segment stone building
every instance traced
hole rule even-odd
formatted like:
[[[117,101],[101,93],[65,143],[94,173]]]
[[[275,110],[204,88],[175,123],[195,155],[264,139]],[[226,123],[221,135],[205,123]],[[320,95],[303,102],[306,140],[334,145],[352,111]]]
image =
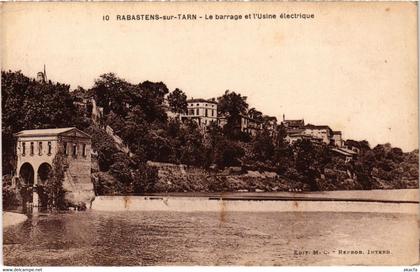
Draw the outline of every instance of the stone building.
[[[245,132],[253,136],[256,136],[257,134],[262,128],[263,123],[256,120],[245,115],[241,115],[241,121],[240,128],[242,132]]]
[[[343,145],[342,132],[340,131],[333,131],[332,139],[331,139],[333,142],[335,146],[340,148],[344,146]]]
[[[288,130],[295,130],[302,129],[305,125],[304,119],[287,120],[285,117],[285,114],[283,114],[283,118],[282,122],[281,122],[284,127]]]
[[[181,120],[190,119],[196,121],[200,128],[204,128],[212,122],[218,122],[217,107],[217,103],[215,99],[211,100],[201,99],[191,99],[187,101],[187,113],[181,116]]]
[[[16,152],[17,160],[16,176],[20,183],[20,187],[32,188],[32,194],[28,202],[32,202],[34,207],[46,207],[46,197],[43,193],[43,186],[48,182],[49,174],[51,173],[54,159],[59,152],[62,154],[68,166],[65,171],[65,176],[62,188],[66,191],[65,198],[68,202],[76,205],[83,203],[88,204],[93,200],[94,196],[93,185],[91,181],[91,136],[74,127],[69,128],[41,129],[20,131],[16,134],[17,140]]]
[[[317,139],[321,139],[325,144],[330,144],[331,139],[333,135],[333,131],[332,130],[329,126],[323,125],[318,125],[307,124],[304,128],[303,134],[310,136]]]

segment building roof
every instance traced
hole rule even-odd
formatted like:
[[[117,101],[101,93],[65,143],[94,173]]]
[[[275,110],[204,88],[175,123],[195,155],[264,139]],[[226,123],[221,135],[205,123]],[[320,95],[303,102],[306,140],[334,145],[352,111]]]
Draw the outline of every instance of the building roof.
[[[299,133],[295,133],[293,134],[289,134],[285,137],[295,138],[294,137],[311,138],[311,136],[309,135]]]
[[[198,98],[199,99],[189,99],[188,98],[187,103],[191,103],[202,102],[207,103],[218,104],[217,101],[210,100]]]
[[[262,121],[257,120],[246,115],[240,114],[240,117],[256,123],[262,123]]]
[[[305,129],[298,128],[295,128],[291,129],[286,129],[286,131],[287,135],[302,134],[304,130]]]
[[[343,148],[332,148],[331,150],[338,153],[346,156],[350,156],[357,155],[357,152],[355,152],[349,149]]]
[[[330,127],[326,125],[316,125],[308,124],[304,126],[306,127],[304,128],[317,129],[327,129],[332,131]]]
[[[283,122],[282,122],[285,126],[292,127],[303,127],[304,125],[304,119],[300,119],[298,120],[283,120]]]
[[[89,135],[75,127],[69,127],[65,128],[58,128],[44,129],[24,130],[19,132],[15,134],[15,136],[20,137],[42,136],[53,136],[65,134],[68,134],[73,131],[74,132],[74,136],[86,137],[90,138],[90,135]]]

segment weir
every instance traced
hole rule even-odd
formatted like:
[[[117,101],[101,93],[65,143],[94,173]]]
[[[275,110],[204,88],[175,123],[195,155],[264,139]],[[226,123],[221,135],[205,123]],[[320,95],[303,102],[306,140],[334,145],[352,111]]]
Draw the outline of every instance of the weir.
[[[418,202],[412,201],[399,202],[361,201],[329,199],[318,200],[314,199],[308,199],[304,200],[300,199],[292,200],[292,198],[286,199],[240,199],[209,197],[186,197],[164,196],[97,196],[92,205],[92,210],[105,211],[158,211],[181,212],[354,212],[377,213],[393,213],[416,214],[418,210]]]

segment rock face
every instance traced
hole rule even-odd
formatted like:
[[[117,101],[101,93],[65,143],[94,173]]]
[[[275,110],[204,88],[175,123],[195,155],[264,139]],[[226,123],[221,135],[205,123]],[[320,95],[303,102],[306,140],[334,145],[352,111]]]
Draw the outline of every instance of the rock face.
[[[216,192],[252,191],[286,191],[290,188],[296,186],[296,183],[291,184],[286,180],[278,177],[276,173],[270,172],[266,172],[248,171],[244,173],[239,173],[233,169],[225,169],[225,171],[207,171],[203,169],[194,167],[187,167],[184,165],[178,165],[166,163],[149,162],[148,164],[158,168],[158,181],[155,187],[155,192]]]

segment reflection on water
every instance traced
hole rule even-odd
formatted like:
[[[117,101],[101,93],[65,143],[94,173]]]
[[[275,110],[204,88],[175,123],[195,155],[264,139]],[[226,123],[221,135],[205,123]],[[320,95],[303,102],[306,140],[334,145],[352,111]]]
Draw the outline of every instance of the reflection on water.
[[[407,258],[411,257],[417,260],[415,256],[406,256],[411,246],[418,250],[418,245],[413,240],[413,231],[417,231],[415,215],[400,214],[299,212],[265,213],[235,212],[222,214],[214,212],[180,213],[160,212],[123,212],[119,213],[88,211],[86,212],[42,215],[34,217],[22,224],[4,230],[4,265],[30,265],[34,266],[63,265],[244,265],[293,265],[352,264],[375,263],[388,264],[397,261],[407,263]],[[367,253],[367,249],[391,250],[391,255],[367,255],[343,256],[331,251],[340,250],[363,250]],[[297,255],[294,250],[328,250],[329,254],[311,255]]]

